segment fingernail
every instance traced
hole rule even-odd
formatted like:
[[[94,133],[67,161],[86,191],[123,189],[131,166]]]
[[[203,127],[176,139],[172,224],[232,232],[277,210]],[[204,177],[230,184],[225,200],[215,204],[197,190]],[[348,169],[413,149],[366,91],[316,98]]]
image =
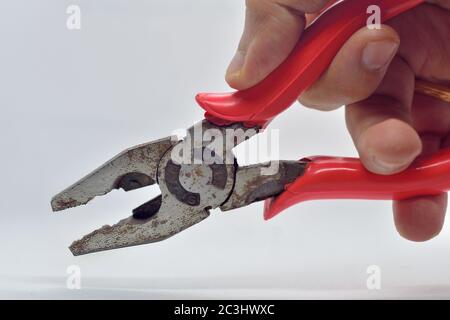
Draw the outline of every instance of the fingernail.
[[[394,41],[385,40],[383,41],[376,41],[368,43],[363,50],[362,57],[362,62],[365,67],[371,71],[379,70],[383,68],[388,65],[394,56],[399,46],[399,43]]]
[[[241,73],[240,72],[244,65],[245,60],[245,56],[243,52],[241,51],[237,51],[230,64],[227,71],[227,75],[230,76],[237,76]]]
[[[399,172],[408,167],[408,165],[403,163],[394,163],[385,161],[376,157],[372,157],[372,162],[376,169],[377,173],[384,174],[391,174]]]

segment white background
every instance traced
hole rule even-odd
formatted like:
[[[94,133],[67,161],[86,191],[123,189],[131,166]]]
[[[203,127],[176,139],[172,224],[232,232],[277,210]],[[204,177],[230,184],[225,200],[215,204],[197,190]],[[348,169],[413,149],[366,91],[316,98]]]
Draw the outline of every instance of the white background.
[[[186,128],[202,118],[202,112],[192,99],[198,91],[229,91],[223,79],[224,72],[238,42],[243,25],[244,0],[72,0],[9,0],[0,2],[0,143],[2,176],[0,186],[0,298],[395,298],[450,298],[450,231],[448,227],[436,240],[420,244],[405,241],[395,232],[389,202],[349,201],[327,201],[298,204],[270,222],[263,222],[261,203],[225,214],[214,212],[211,218],[178,236],[161,243],[74,258],[67,249],[71,242],[94,229],[129,216],[131,209],[153,197],[159,191],[153,188],[131,193],[115,192],[84,207],[57,214],[51,213],[50,200],[52,196],[128,146],[171,135],[173,129]],[[274,121],[270,128],[280,130],[280,159],[294,159],[319,154],[352,156],[357,155],[345,128],[342,110],[325,114],[294,106]],[[69,32],[66,27],[66,9],[69,4],[80,5],[82,12],[82,30]],[[71,265],[79,265],[82,272],[82,290],[72,291],[66,288],[66,268]],[[369,291],[366,286],[367,268],[376,264],[382,269],[382,291]]]

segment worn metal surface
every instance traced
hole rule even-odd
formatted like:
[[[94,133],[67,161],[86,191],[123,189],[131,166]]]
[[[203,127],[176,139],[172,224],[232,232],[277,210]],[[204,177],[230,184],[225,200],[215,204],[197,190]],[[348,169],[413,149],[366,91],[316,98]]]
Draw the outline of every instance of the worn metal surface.
[[[189,205],[194,207],[200,205],[200,194],[196,192],[191,192],[185,189],[181,183],[180,179],[179,179],[182,166],[173,163],[173,161],[169,161],[166,166],[164,172],[164,178],[168,189],[171,194],[175,196],[175,198],[181,202]]]
[[[129,149],[121,153],[85,177],[63,191],[54,197],[51,202],[52,207],[54,211],[59,211],[88,203],[93,198],[107,194],[114,189],[122,187],[126,190],[132,190],[155,183],[157,171],[157,167],[162,157],[177,141],[173,136],[167,138],[144,144]]]
[[[257,130],[249,131],[238,124],[227,127],[217,127],[206,121],[204,121],[189,129],[187,138],[172,147],[160,158],[158,168],[152,168],[149,176],[156,180],[154,174],[158,174],[158,183],[161,191],[161,195],[135,209],[132,216],[112,226],[106,226],[91,233],[80,240],[74,242],[70,248],[74,255],[79,255],[101,251],[145,244],[164,240],[196,224],[209,216],[209,210],[217,208],[227,200],[232,192],[234,186],[237,165],[230,149],[258,132]],[[218,163],[204,163],[198,164],[194,160],[204,160],[202,155],[211,141],[195,134],[199,129],[202,133],[210,129],[225,137],[228,130],[235,131],[240,129],[246,133],[232,138],[232,142],[223,140],[222,154],[213,154]],[[189,161],[185,163],[176,161],[176,156],[184,152],[189,154],[183,154]]]
[[[219,208],[223,211],[226,211],[250,205],[251,203],[264,200],[275,196],[284,191],[286,185],[294,181],[302,175],[307,165],[307,162],[301,161],[279,161],[275,162],[270,162],[265,164],[261,164],[237,168],[234,188],[228,200]]]
[[[76,256],[102,251],[140,245],[156,242],[164,240],[200,222],[209,216],[208,210],[190,207],[177,202],[167,201],[163,201],[161,206],[156,215],[148,219],[138,219],[130,217],[112,226],[105,226],[87,235],[80,240],[74,242],[70,247],[71,252]]]

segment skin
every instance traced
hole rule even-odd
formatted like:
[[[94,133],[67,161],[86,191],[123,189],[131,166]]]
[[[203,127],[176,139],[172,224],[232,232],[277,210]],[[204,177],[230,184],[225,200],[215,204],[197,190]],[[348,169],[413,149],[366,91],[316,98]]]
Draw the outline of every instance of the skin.
[[[355,33],[340,51],[329,68],[311,89],[298,98],[304,106],[323,111],[330,111],[346,104],[346,124],[361,159],[367,169],[378,174],[388,175],[404,171],[419,155],[429,155],[442,148],[450,147],[450,106],[446,103],[414,93],[415,79],[420,78],[446,85],[450,85],[450,0],[432,0],[390,21],[379,30],[362,29]],[[226,80],[234,88],[240,90],[251,87],[262,80],[285,60],[294,47],[308,23],[323,9],[330,4],[330,0],[247,0],[245,29],[236,54],[227,71]],[[443,227],[447,205],[447,194],[438,196],[422,197],[393,203],[394,221],[399,234],[412,241],[426,241],[438,235]]]

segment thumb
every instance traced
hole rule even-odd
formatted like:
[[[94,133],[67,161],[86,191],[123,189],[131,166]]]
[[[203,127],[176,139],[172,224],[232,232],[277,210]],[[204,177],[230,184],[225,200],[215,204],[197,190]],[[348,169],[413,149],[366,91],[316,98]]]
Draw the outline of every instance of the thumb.
[[[294,48],[298,41],[305,26],[305,18],[303,12],[318,12],[329,0],[316,1],[304,0],[247,0],[246,20],[244,32],[237,51],[228,68],[226,75],[226,79],[230,86],[236,89],[241,90],[254,86],[267,76],[284,61]]]

